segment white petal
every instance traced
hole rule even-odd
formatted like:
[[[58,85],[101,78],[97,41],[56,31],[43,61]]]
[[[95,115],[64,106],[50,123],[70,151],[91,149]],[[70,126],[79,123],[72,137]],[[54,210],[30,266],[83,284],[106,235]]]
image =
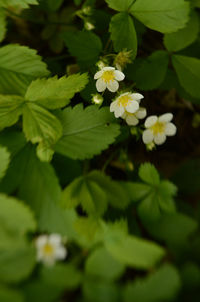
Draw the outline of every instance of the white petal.
[[[98,92],[103,92],[106,88],[106,84],[101,78],[99,79],[98,79],[96,83],[96,87]]]
[[[140,119],[142,119],[146,117],[147,113],[146,108],[140,107],[139,109],[135,114],[136,117]]]
[[[57,246],[61,244],[62,239],[60,235],[58,234],[51,234],[49,237],[49,243],[55,246]]]
[[[48,240],[48,236],[46,235],[40,235],[36,240],[36,247],[38,248],[42,247],[46,244]]]
[[[153,141],[154,135],[153,137],[153,132],[151,130],[147,129],[148,130],[144,130],[142,138],[144,143],[147,144],[151,143]]]
[[[127,112],[131,113],[135,113],[139,108],[139,105],[137,101],[132,101],[128,102],[128,104],[125,108]]]
[[[133,115],[127,115],[126,120],[127,124],[131,126],[136,126],[139,122],[139,120]]]
[[[177,130],[176,126],[172,123],[167,123],[165,129],[165,134],[169,136],[174,136],[175,135]]]
[[[144,98],[144,96],[142,94],[138,93],[133,93],[132,92],[131,97],[133,100],[138,101]]]
[[[98,71],[94,76],[95,81],[97,79],[98,79],[102,76],[103,72],[102,70]]]
[[[145,127],[148,128],[152,126],[157,122],[158,118],[157,116],[150,116],[146,119],[145,123]]]
[[[114,70],[114,75],[116,80],[120,81],[124,80],[125,76],[124,73],[118,70],[116,70],[115,72]]]
[[[56,249],[55,254],[55,258],[58,259],[62,260],[65,259],[66,255],[67,257],[67,250],[64,246],[60,246],[60,247]]]
[[[116,69],[113,67],[105,67],[101,70],[104,72],[105,71],[112,71]]]
[[[116,100],[112,102],[110,106],[110,112],[114,112],[118,106],[118,101]]]
[[[163,132],[162,134],[160,133],[154,136],[154,140],[155,144],[159,145],[163,144],[166,140],[166,136]]]
[[[114,112],[115,117],[118,118],[122,116],[123,115],[125,110],[123,106],[117,106]]]
[[[173,118],[173,114],[171,113],[168,113],[164,114],[159,117],[159,121],[162,122],[166,123],[171,121]]]
[[[119,87],[119,83],[117,81],[113,80],[114,81],[109,81],[107,84],[107,86],[108,90],[112,92],[116,92],[117,91]]]

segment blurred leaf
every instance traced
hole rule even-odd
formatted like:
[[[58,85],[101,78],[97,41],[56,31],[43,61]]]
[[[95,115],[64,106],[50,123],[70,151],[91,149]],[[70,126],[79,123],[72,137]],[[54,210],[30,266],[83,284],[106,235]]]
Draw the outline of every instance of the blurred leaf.
[[[133,0],[122,0],[124,1],[120,0],[105,0],[110,8],[111,8],[118,11],[128,11],[128,10],[131,6],[133,4]]]
[[[180,288],[181,284],[180,277],[176,268],[169,264],[166,264],[145,278],[135,279],[137,280],[126,285],[124,293],[124,302],[128,302],[132,301],[139,302],[152,302],[171,301],[175,298]]]
[[[18,96],[12,95],[0,95],[0,128],[2,129],[6,127],[12,126],[14,124],[18,121],[19,117],[22,113],[24,103],[24,99]]]
[[[5,147],[1,147],[0,145],[0,160],[1,158],[0,165],[0,180],[5,174],[7,169],[10,162],[10,154]]]
[[[17,290],[11,288],[4,285],[0,285],[0,301],[5,302],[24,302],[24,299],[21,292]]]
[[[159,174],[155,167],[155,166],[149,163],[144,163],[146,164],[142,164],[139,169],[139,176],[142,180],[148,184],[153,185],[158,185],[160,183],[160,179]]]
[[[6,16],[3,10],[0,9],[0,42],[3,40],[6,34]]]
[[[39,3],[38,2],[37,0],[3,0],[3,3],[0,3],[0,7],[9,7],[11,6],[19,8],[28,8],[30,4],[31,5],[35,5]]]
[[[25,46],[14,44],[10,44],[0,48],[0,93],[9,94],[17,94],[24,95],[25,92],[31,81],[39,77],[44,77],[49,75],[49,71],[47,69],[46,64],[41,61],[41,57],[38,55],[36,51]]]
[[[199,17],[197,13],[195,12],[194,11],[191,15],[190,19],[186,26],[182,29],[181,29],[174,33],[164,35],[164,44],[166,48],[170,51],[180,51],[180,50],[185,48],[191,44],[198,38],[199,28]]]

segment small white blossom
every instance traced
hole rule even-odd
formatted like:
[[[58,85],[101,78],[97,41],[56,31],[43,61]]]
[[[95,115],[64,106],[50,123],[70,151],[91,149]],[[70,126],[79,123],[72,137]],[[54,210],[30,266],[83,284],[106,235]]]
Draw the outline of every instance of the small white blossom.
[[[87,21],[87,23],[86,21],[84,25],[86,30],[90,31],[96,28],[95,27],[92,23],[91,23]]]
[[[96,85],[97,90],[98,92],[102,92],[106,90],[107,87],[108,89],[108,90],[112,92],[116,92],[118,90],[119,86],[118,80],[119,81],[120,81],[124,80],[125,76],[121,71],[117,70],[113,67],[103,67],[102,69],[95,74],[94,79],[97,80]]]
[[[92,101],[94,104],[101,105],[102,104],[104,99],[103,99],[102,95],[98,94],[94,94],[96,95],[92,95]]]
[[[163,144],[166,140],[166,136],[174,136],[176,133],[176,126],[170,121],[174,118],[172,113],[167,113],[165,114],[164,114],[159,117],[155,116],[151,116],[146,119],[145,124],[145,128],[147,128],[143,133],[143,141],[145,144],[149,144],[153,142],[158,145],[159,145]]]
[[[116,100],[111,103],[110,108],[110,110],[112,113],[113,111],[116,118],[121,117],[126,119],[127,117],[128,122],[133,123],[133,119],[135,123],[135,116],[128,115],[131,114],[135,114],[138,110],[139,112],[139,103],[140,101],[143,97],[143,95],[136,93],[127,92],[120,95]],[[138,112],[138,116],[140,115]]]
[[[47,265],[52,265],[58,260],[64,260],[67,255],[67,251],[63,244],[62,243],[62,239],[60,235],[58,234],[52,234],[50,235],[41,235],[36,239],[37,257],[37,261],[42,262]]]

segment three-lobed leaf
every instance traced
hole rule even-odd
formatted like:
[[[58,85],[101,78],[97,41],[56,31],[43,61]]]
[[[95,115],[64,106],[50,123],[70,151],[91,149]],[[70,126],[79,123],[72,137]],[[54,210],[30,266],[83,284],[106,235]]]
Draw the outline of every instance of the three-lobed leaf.
[[[17,122],[19,118],[19,117],[22,113],[24,103],[24,99],[22,97],[13,95],[0,95],[0,129],[11,126]]]

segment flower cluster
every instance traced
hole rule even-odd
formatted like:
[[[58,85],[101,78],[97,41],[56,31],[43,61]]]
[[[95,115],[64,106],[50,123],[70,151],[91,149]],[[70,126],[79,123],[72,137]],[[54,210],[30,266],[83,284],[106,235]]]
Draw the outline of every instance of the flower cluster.
[[[144,96],[139,93],[126,92],[121,94],[111,103],[110,107],[110,111],[114,113],[115,117],[124,119],[129,126],[136,126],[139,122],[140,119],[144,119],[148,113],[144,107],[140,107],[140,103]],[[144,143],[152,148],[155,144],[159,145],[163,144],[166,140],[166,136],[172,136],[176,134],[176,126],[171,122],[173,118],[173,113],[166,113],[159,117],[154,115],[147,117],[144,125],[146,129],[143,132],[142,138]],[[119,82],[124,80],[125,76],[123,72],[113,67],[102,67],[100,71],[95,74],[94,79],[97,80],[96,87],[98,92],[103,92],[107,89],[112,92],[116,92],[119,88]]]

